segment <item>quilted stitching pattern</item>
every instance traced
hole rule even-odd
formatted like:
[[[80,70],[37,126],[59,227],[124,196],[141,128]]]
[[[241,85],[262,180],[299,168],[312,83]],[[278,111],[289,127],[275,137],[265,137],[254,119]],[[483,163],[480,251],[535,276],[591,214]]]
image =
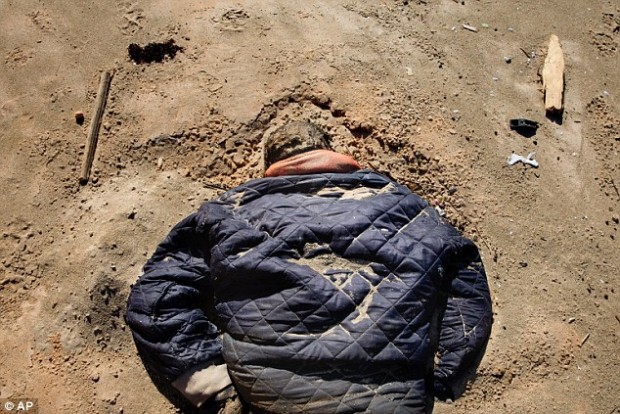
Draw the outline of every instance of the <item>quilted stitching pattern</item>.
[[[220,200],[205,204],[193,218],[179,224],[145,267],[145,272],[131,294],[128,318],[139,348],[148,350],[155,364],[172,364],[175,368],[161,368],[172,376],[193,363],[215,360],[222,354],[240,393],[257,411],[275,413],[305,412],[310,413],[425,413],[433,410],[433,375],[436,389],[445,397],[482,350],[491,327],[490,302],[485,275],[474,245],[446,223],[420,198],[382,176],[367,170],[349,174],[326,174],[254,180],[225,194]],[[214,337],[215,325],[192,303],[213,294],[220,325],[226,333],[223,341]],[[174,264],[162,261],[183,244],[190,258],[173,255]],[[440,364],[433,374],[433,357],[439,343]],[[152,319],[155,313],[165,314],[165,319]]]

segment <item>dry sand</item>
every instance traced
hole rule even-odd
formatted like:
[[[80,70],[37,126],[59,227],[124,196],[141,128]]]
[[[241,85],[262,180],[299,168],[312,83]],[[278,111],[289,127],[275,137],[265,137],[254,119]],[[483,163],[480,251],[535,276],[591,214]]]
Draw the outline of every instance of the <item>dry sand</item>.
[[[0,0],[0,228],[0,398],[37,398],[40,413],[172,413],[176,410],[154,387],[141,364],[123,319],[129,287],[139,275],[141,266],[173,224],[224,189],[261,175],[260,138],[263,132],[290,119],[312,119],[333,134],[336,149],[355,156],[366,167],[388,173],[446,210],[447,217],[481,245],[496,308],[493,335],[477,376],[463,398],[452,404],[437,403],[435,413],[620,413],[619,303],[620,127],[620,5],[617,0],[533,1],[292,1],[68,1]],[[539,75],[550,34],[559,35],[566,61],[565,110],[561,124],[546,119]],[[78,180],[101,71],[115,70],[90,183],[80,187]],[[133,64],[127,52],[130,43],[166,42],[171,38],[184,50],[160,63]],[[507,128],[510,118],[528,118],[542,123],[535,137],[525,138]],[[512,151],[524,156],[533,151],[540,167],[506,164]],[[84,125],[78,125],[73,115],[80,110],[86,115]],[[463,24],[477,27],[477,33],[464,28]]]

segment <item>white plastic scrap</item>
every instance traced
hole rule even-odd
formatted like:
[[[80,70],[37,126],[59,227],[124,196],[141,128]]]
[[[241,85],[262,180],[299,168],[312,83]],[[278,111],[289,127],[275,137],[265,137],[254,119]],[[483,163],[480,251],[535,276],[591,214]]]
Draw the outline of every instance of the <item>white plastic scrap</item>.
[[[524,164],[528,164],[535,168],[539,168],[539,163],[535,160],[533,159],[535,154],[536,153],[532,152],[526,157],[513,153],[511,155],[508,161],[508,165],[513,165],[519,162],[523,162]]]

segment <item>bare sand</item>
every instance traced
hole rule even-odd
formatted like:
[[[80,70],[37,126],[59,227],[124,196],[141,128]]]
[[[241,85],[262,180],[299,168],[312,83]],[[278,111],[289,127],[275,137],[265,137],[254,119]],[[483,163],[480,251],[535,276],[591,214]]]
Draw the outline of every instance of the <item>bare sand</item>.
[[[331,133],[337,150],[354,156],[365,166],[391,175],[446,211],[447,217],[481,245],[495,304],[495,325],[486,355],[465,396],[452,404],[437,403],[435,413],[620,413],[619,303],[620,125],[620,4],[615,0],[533,1],[494,2],[486,1],[263,1],[68,1],[0,0],[0,313],[0,398],[38,398],[39,413],[175,413],[175,409],[155,388],[140,362],[123,317],[130,285],[139,277],[142,264],[175,223],[222,190],[261,175],[260,136],[290,119],[312,119]],[[565,108],[561,124],[545,118],[540,75],[550,34],[559,36],[566,64]],[[100,77],[103,70],[115,70],[90,182],[82,187],[78,180]],[[183,50],[161,62],[135,64],[129,57],[128,45],[172,40]],[[541,123],[536,135],[527,139],[507,127],[511,118],[527,118]],[[512,152],[525,156],[533,152],[540,167],[506,163]],[[86,121],[80,126],[73,115],[81,110]]]

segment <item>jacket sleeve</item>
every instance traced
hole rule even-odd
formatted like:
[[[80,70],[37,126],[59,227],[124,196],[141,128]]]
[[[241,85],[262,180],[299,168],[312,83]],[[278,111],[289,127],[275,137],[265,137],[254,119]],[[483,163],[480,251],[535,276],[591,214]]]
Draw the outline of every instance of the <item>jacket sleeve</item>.
[[[214,322],[215,318],[211,312],[213,299],[212,286],[212,279],[209,267],[209,252],[205,230],[200,227],[201,212],[188,217],[175,226],[145,265],[143,274],[132,288],[129,299],[126,321],[131,329],[138,351],[149,370],[178,388],[174,382],[185,382],[188,372],[204,371],[210,366],[217,366],[223,364],[219,331]]]
[[[469,247],[470,252],[467,256],[474,259],[455,260],[458,265],[453,271],[455,275],[449,287],[447,306],[442,321],[437,358],[434,374],[435,396],[442,400],[458,398],[464,390],[466,382],[472,373],[477,367],[485,351],[490,334],[493,319],[491,299],[485,271],[480,256],[472,242]]]

